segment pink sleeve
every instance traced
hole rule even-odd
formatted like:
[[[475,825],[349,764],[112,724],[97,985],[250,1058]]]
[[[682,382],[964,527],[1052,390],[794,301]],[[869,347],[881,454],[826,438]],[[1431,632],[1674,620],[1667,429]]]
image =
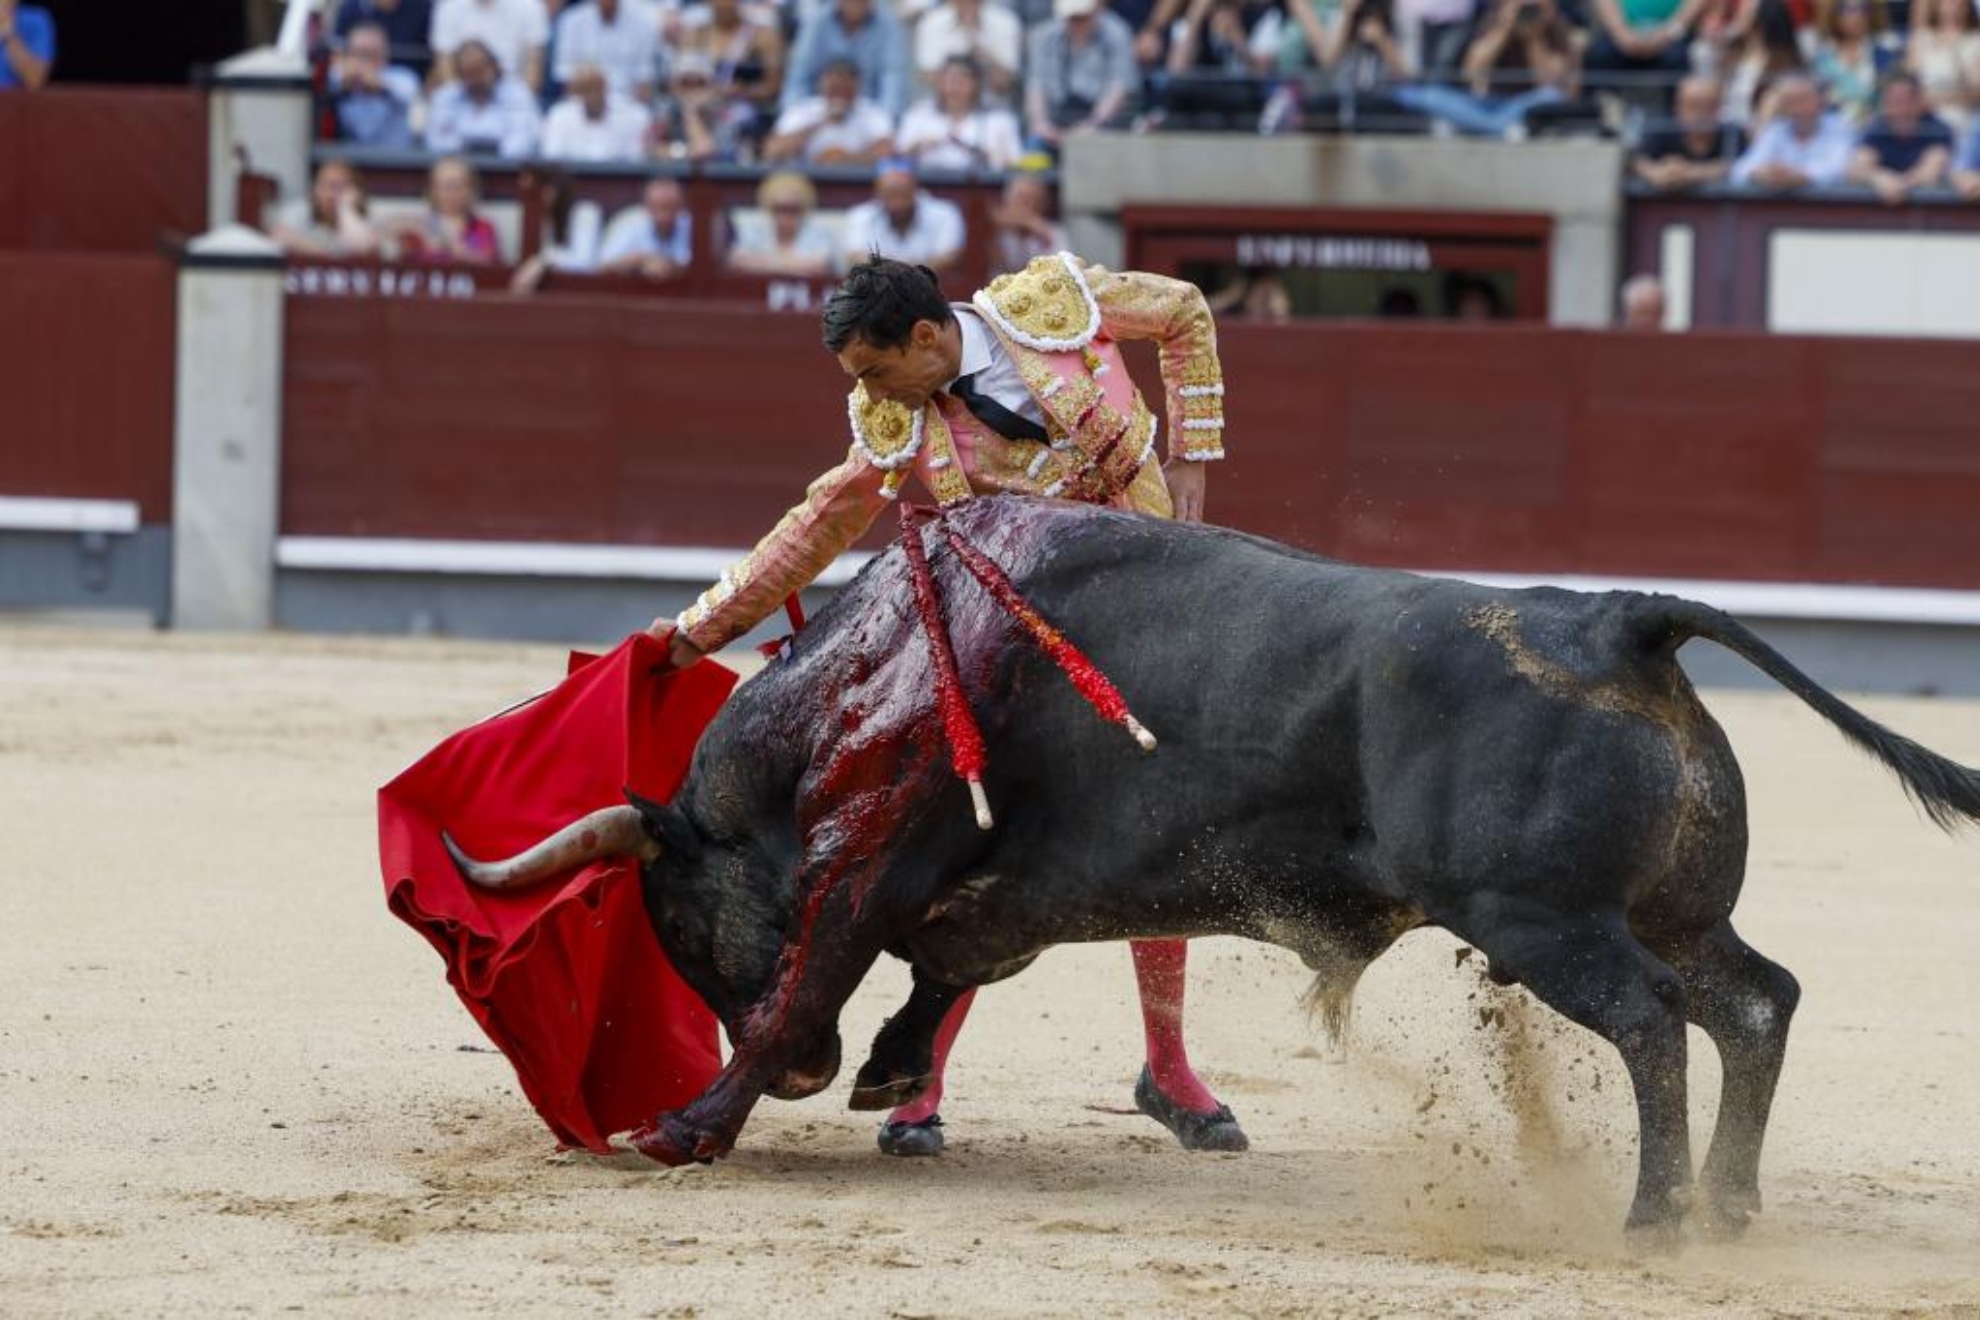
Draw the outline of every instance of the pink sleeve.
[[[808,585],[870,527],[890,499],[881,491],[886,475],[854,449],[841,464],[814,481],[802,502],[788,512],[749,554],[732,567],[675,622],[683,637],[704,652],[716,651],[773,613],[788,595]]]

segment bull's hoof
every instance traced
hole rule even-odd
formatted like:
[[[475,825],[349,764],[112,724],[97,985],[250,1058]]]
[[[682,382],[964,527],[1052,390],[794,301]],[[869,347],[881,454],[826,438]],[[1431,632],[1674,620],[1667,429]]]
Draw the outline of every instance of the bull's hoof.
[[[659,1114],[628,1135],[631,1145],[642,1154],[668,1167],[680,1167],[690,1163],[710,1163],[716,1155],[726,1152],[714,1148],[717,1144],[709,1134],[701,1133],[686,1123],[677,1112]]]
[[[1186,1150],[1236,1153],[1248,1150],[1249,1142],[1228,1106],[1220,1105],[1210,1113],[1195,1113],[1182,1109],[1157,1087],[1148,1068],[1144,1066],[1136,1085],[1134,1095],[1138,1109],[1169,1129]]]
[[[1729,1241],[1741,1237],[1750,1225],[1751,1218],[1761,1210],[1761,1198],[1757,1189],[1709,1191],[1699,1204],[1696,1223],[1703,1233],[1715,1239]]]
[[[910,1102],[922,1094],[934,1080],[932,1073],[910,1078],[894,1077],[868,1077],[870,1065],[856,1078],[848,1103],[848,1108],[855,1111],[871,1111],[892,1110]]]
[[[1632,1208],[1625,1226],[1625,1245],[1634,1255],[1670,1255],[1682,1246],[1682,1222],[1693,1201],[1692,1188],[1680,1185],[1669,1190],[1661,1200],[1639,1200]]]
[[[880,1127],[877,1140],[879,1149],[886,1154],[904,1157],[925,1157],[940,1154],[945,1144],[940,1115],[932,1115],[926,1119],[916,1122],[885,1122]]]

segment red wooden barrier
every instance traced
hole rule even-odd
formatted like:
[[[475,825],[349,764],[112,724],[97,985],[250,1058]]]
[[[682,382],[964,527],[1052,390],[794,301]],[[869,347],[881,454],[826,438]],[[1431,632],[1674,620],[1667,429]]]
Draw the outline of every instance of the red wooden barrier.
[[[1222,329],[1232,459],[1213,476],[1210,513],[1219,521],[1362,562],[1467,569],[1980,587],[1980,446],[1970,425],[1980,406],[1971,348],[1955,344],[1711,334],[1666,337],[1528,328],[1315,323],[1270,328],[1233,321]],[[844,377],[818,342],[815,318],[708,304],[491,297],[460,304],[290,298],[282,529],[288,533],[743,546],[845,452]],[[1136,355],[1137,377],[1153,388],[1152,360]]]
[[[147,525],[169,521],[173,457],[175,270],[160,257],[0,252],[0,371],[0,495],[133,500]]]
[[[162,235],[194,236],[207,229],[207,109],[204,95],[192,88],[111,89],[56,87],[35,94],[0,96],[0,249],[151,252]]]

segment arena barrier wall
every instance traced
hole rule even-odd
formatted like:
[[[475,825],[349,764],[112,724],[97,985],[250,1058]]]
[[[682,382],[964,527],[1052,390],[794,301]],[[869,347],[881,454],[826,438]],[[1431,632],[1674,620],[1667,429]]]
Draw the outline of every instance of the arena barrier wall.
[[[168,612],[174,423],[175,272],[158,256],[0,252],[0,370],[0,404],[6,419],[0,430],[0,607],[138,609],[163,622]]]
[[[57,86],[36,94],[0,97],[0,249],[82,252],[154,252],[162,238],[196,236],[208,226],[208,107],[206,95],[194,88],[82,88]]]

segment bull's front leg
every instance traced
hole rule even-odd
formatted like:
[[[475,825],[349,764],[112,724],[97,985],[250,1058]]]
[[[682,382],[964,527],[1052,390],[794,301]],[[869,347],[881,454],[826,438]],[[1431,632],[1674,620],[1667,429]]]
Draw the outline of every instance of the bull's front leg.
[[[814,869],[812,885],[831,886],[819,899],[814,920],[803,922],[784,950],[768,990],[743,1024],[730,1060],[706,1091],[685,1108],[658,1115],[630,1135],[633,1146],[645,1155],[669,1166],[711,1161],[730,1152],[755,1105],[778,1077],[815,1056],[819,1038],[834,1035],[841,1010],[884,947],[871,922],[854,914],[850,884],[840,886]],[[799,894],[817,892],[801,880]]]

